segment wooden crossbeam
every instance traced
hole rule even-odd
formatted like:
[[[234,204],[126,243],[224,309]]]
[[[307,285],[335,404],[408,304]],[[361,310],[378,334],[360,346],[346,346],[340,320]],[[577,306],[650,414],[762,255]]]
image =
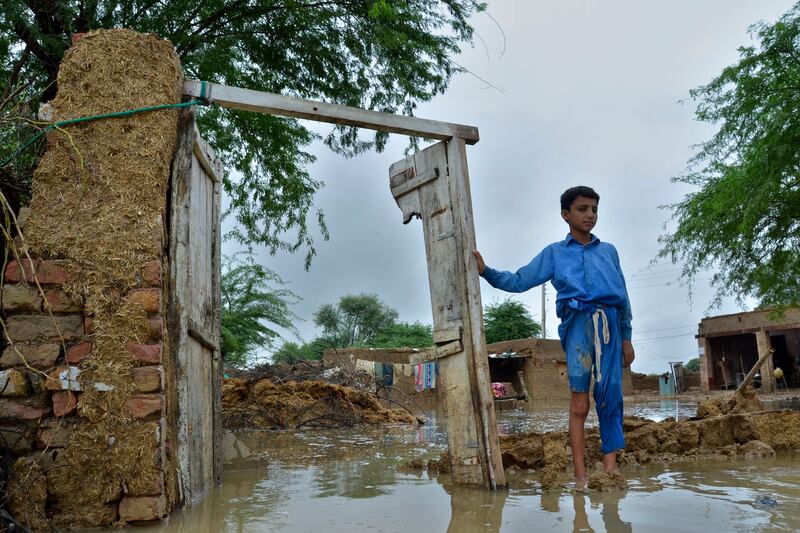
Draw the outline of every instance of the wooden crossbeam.
[[[216,103],[226,108],[305,119],[420,137],[439,140],[447,140],[454,137],[463,138],[467,144],[476,144],[480,138],[476,127],[395,114],[386,113],[292,97],[271,93],[228,86],[197,80],[187,79],[184,83],[184,94]]]

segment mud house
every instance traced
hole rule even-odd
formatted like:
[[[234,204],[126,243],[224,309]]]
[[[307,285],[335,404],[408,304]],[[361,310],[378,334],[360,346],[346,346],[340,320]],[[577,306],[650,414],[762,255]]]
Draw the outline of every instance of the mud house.
[[[735,388],[765,351],[771,351],[755,381],[755,385],[770,393],[778,388],[795,388],[800,386],[800,369],[798,363],[800,356],[800,309],[792,308],[780,313],[772,309],[761,309],[755,311],[707,317],[700,322],[697,334],[701,375],[701,386],[704,391]]]
[[[506,384],[509,395],[518,396],[526,395],[533,401],[568,400],[570,396],[568,384],[566,356],[558,340],[529,338],[501,342],[487,345],[487,351],[491,378],[492,382],[500,382]],[[387,370],[391,368],[391,383],[396,395],[412,398],[426,407],[436,402],[437,388],[426,388],[420,392],[415,380],[420,370],[401,363],[408,360],[409,349],[376,349],[352,348],[326,351],[323,358],[326,368],[339,366],[350,369],[360,368],[377,372],[376,379],[388,383]],[[628,395],[633,393],[632,377],[629,369],[625,369],[623,375],[623,394]]]

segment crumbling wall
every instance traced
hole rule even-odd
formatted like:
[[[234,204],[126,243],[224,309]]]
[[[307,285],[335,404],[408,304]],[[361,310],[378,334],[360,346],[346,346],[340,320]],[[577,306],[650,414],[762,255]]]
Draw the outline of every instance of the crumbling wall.
[[[21,238],[16,241],[17,257],[6,265],[2,295],[8,344],[0,360],[4,383],[1,402],[0,444],[21,458],[13,464],[10,485],[10,511],[36,529],[45,529],[47,521],[59,527],[104,526],[161,517],[176,501],[175,474],[163,420],[162,366],[163,300],[162,282],[166,196],[171,161],[177,136],[177,109],[143,112],[128,117],[94,120],[53,130],[48,136],[48,148],[34,175],[32,203]],[[80,39],[66,54],[59,69],[57,97],[51,103],[54,122],[181,101],[182,72],[172,44],[152,36],[125,30],[95,31]]]

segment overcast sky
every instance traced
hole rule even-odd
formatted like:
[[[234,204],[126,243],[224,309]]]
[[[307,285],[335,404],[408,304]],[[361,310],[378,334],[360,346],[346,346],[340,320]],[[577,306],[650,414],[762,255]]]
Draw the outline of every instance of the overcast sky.
[[[595,234],[617,246],[627,281],[634,315],[633,338],[638,355],[632,369],[648,373],[666,372],[668,361],[684,361],[697,356],[696,323],[708,314],[712,293],[703,274],[690,292],[677,282],[678,266],[663,262],[648,268],[658,250],[657,238],[670,214],[658,206],[679,200],[690,189],[669,180],[682,172],[693,152],[691,146],[709,139],[715,129],[694,120],[694,104],[687,100],[689,90],[707,82],[738,58],[737,47],[751,42],[746,28],[758,20],[773,21],[794,4],[787,0],[676,0],[657,2],[601,0],[489,0],[488,13],[474,18],[477,35],[474,48],[465,49],[457,61],[473,73],[456,76],[447,94],[420,106],[417,116],[478,126],[482,141],[467,149],[478,247],[491,267],[513,271],[525,264],[546,245],[564,238],[568,228],[559,216],[558,197],[571,185],[591,185],[602,196]],[[408,139],[395,135],[385,151],[348,160],[335,155],[320,144],[312,148],[319,161],[311,169],[313,176],[326,182],[315,203],[325,212],[332,239],[317,242],[317,255],[308,273],[303,268],[303,255],[259,255],[264,265],[278,273],[303,300],[294,310],[304,321],[297,326],[306,341],[318,334],[310,317],[324,303],[334,303],[344,294],[374,293],[399,312],[401,321],[432,323],[421,221],[415,220],[405,227],[388,187],[388,167],[401,158]],[[541,317],[541,289],[514,296],[526,304],[538,321]],[[548,284],[547,337],[557,339],[553,288]],[[483,304],[509,296],[481,281]],[[727,300],[714,314],[739,311],[737,304]],[[226,242],[223,252],[232,253],[236,247]],[[325,133],[327,125],[311,125]]]

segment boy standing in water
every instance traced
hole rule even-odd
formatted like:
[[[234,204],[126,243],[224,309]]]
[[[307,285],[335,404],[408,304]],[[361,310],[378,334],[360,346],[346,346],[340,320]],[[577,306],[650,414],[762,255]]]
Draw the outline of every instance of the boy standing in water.
[[[623,420],[622,367],[629,367],[635,356],[631,338],[631,309],[617,251],[612,244],[600,241],[591,231],[597,222],[599,195],[589,187],[579,186],[568,189],[561,195],[561,216],[569,224],[569,233],[564,240],[550,245],[517,272],[499,271],[486,266],[480,252],[474,251],[480,275],[494,287],[509,292],[523,292],[551,280],[557,292],[556,311],[561,321],[558,330],[562,345],[567,357],[570,391],[569,432],[577,488],[582,490],[586,483],[584,444],[584,424],[589,411],[589,389],[593,374],[595,382],[593,394],[600,425],[604,470],[609,473],[615,469],[617,451],[624,448]]]

